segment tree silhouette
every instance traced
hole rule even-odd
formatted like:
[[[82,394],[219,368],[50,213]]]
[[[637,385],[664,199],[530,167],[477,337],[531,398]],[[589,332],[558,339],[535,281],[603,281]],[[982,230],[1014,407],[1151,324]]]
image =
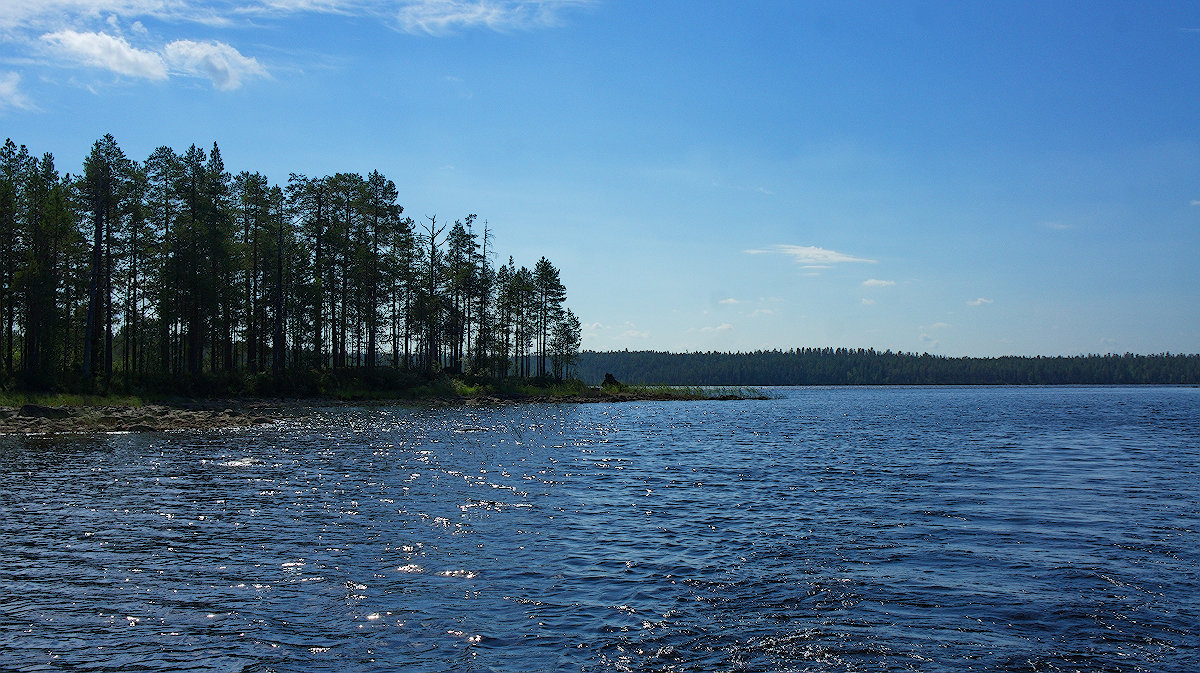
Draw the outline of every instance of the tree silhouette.
[[[0,382],[13,382],[18,371],[25,386],[45,388],[69,383],[74,369],[86,389],[134,388],[148,383],[182,389],[257,376],[269,367],[271,385],[280,388],[286,376],[308,377],[352,369],[373,380],[380,365],[430,376],[446,371],[474,376],[532,375],[535,350],[537,375],[565,373],[560,357],[572,341],[559,323],[565,294],[555,268],[543,257],[532,271],[512,263],[495,270],[491,263],[493,236],[486,222],[480,238],[473,213],[447,227],[430,214],[420,228],[403,214],[396,185],[378,171],[314,177],[293,173],[282,188],[258,172],[228,172],[216,142],[207,151],[193,144],[182,155],[163,145],[139,163],[128,158],[110,134],[95,142],[78,177],[58,175],[50,154],[36,160],[9,138],[0,151]]]

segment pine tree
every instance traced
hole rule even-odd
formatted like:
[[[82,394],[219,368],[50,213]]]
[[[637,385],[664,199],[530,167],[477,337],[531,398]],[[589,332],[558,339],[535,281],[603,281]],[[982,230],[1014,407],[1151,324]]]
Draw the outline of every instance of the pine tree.
[[[241,233],[239,257],[244,261],[240,269],[242,292],[242,305],[238,320],[245,351],[245,365],[248,372],[259,372],[262,366],[261,356],[266,323],[265,310],[267,303],[263,296],[265,264],[265,252],[267,245],[264,232],[271,216],[270,189],[267,178],[261,174],[243,171],[233,178],[233,190],[236,213],[236,229]]]
[[[61,332],[66,323],[59,291],[60,278],[65,278],[69,268],[64,257],[73,251],[74,217],[69,200],[69,186],[61,180],[55,168],[52,155],[46,153],[41,160],[30,163],[24,188],[24,241],[21,269],[15,280],[24,305],[21,369],[25,385],[34,388],[45,387],[53,380],[57,349],[62,343]]]
[[[466,225],[460,220],[455,221],[447,236],[446,243],[445,270],[449,297],[447,304],[447,332],[450,339],[450,356],[452,372],[460,373],[464,371],[463,365],[469,344],[472,315],[472,301],[476,283],[476,267],[474,262],[477,252],[476,237],[468,230],[476,217],[473,213],[466,218]]]
[[[134,166],[118,146],[112,135],[108,134],[96,142],[84,163],[84,172],[80,185],[84,209],[91,213],[92,229],[92,262],[83,368],[84,378],[89,380],[101,372],[106,383],[111,379],[113,359],[113,283],[114,239],[123,207],[127,206],[128,185]]]
[[[396,368],[412,369],[410,345],[415,326],[414,301],[419,283],[417,271],[417,242],[414,229],[415,223],[411,218],[404,218],[398,222],[393,234],[390,257],[391,283],[392,365]],[[403,353],[401,361],[400,342],[403,341]]]
[[[328,178],[308,178],[303,175],[291,174],[286,191],[290,210],[297,219],[304,243],[309,251],[311,262],[304,285],[308,288],[308,296],[301,300],[311,317],[310,334],[312,346],[311,365],[318,368],[324,367],[326,363],[324,334],[325,328],[324,296],[326,257],[326,231],[328,227]]]
[[[21,203],[28,176],[32,171],[32,160],[25,146],[18,147],[11,139],[7,139],[0,149],[0,328],[0,358],[3,362],[3,370],[7,377],[13,375],[13,360],[16,337],[16,315],[18,308],[18,298],[16,284],[16,274],[21,257],[23,218]]]
[[[425,234],[420,237],[421,246],[426,252],[419,271],[421,280],[416,306],[416,319],[423,332],[423,368],[427,376],[431,377],[441,366],[440,336],[443,328],[442,314],[444,302],[440,292],[445,274],[443,266],[443,254],[438,245],[438,240],[446,226],[437,227],[436,216],[426,216]]]
[[[400,226],[399,216],[404,210],[396,201],[398,194],[395,184],[377,171],[372,171],[368,176],[365,188],[365,222],[368,228],[370,241],[366,269],[366,327],[368,338],[366,361],[367,368],[372,369],[376,366],[381,292],[386,291],[382,271],[386,270],[385,245],[394,240],[393,230]]]
[[[125,375],[127,385],[146,368],[146,352],[150,336],[145,326],[152,320],[148,305],[156,255],[160,242],[152,217],[149,177],[145,167],[131,161],[124,199],[124,206],[114,238],[118,244],[117,253],[113,255],[115,289],[120,296],[119,313],[121,326],[117,333],[121,347],[121,370]]]
[[[578,357],[582,338],[582,328],[580,319],[568,308],[554,327],[551,342],[553,376],[558,379],[570,378],[570,368]]]
[[[536,264],[533,273],[533,283],[534,299],[536,303],[535,316],[538,345],[537,377],[547,376],[547,359],[550,352],[549,336],[554,324],[559,320],[562,310],[562,305],[565,300],[565,288],[560,279],[559,271],[543,255]]]
[[[165,373],[180,373],[182,366],[181,336],[183,315],[180,310],[183,267],[181,263],[178,232],[180,214],[183,210],[178,188],[182,182],[183,170],[181,159],[170,147],[163,146],[156,149],[143,164],[146,181],[145,206],[149,228],[155,239],[150,252],[151,264],[149,275],[155,301],[159,357],[158,370]]]

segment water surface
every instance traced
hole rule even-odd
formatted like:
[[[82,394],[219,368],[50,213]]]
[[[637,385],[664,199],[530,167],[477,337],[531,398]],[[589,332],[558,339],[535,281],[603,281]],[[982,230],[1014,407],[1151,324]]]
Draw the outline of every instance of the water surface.
[[[431,409],[396,407],[327,408],[272,427],[211,431],[0,439],[0,670],[462,671],[1195,671],[1200,658],[1200,388],[843,388],[782,390],[770,401],[640,403]]]

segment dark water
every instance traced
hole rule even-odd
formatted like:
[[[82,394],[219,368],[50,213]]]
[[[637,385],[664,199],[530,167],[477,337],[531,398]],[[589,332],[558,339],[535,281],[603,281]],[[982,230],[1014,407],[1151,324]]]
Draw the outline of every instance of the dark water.
[[[386,408],[325,409],[277,427],[219,432],[0,439],[0,670],[157,671],[1196,671],[1200,662],[1200,388],[902,389],[787,389],[770,401],[436,409]]]

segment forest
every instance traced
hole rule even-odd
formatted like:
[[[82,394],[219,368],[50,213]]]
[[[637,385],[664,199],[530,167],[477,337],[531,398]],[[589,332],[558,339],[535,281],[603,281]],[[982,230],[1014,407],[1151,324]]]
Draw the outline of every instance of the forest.
[[[474,379],[567,378],[581,342],[580,320],[565,305],[566,291],[557,268],[543,256],[530,268],[509,261],[496,265],[493,231],[473,213],[449,223],[434,216],[406,217],[396,185],[377,171],[312,177],[294,173],[280,186],[258,172],[227,172],[216,142],[207,150],[193,145],[181,154],[163,145],[141,161],[128,158],[110,134],[94,143],[78,174],[60,174],[50,153],[37,157],[9,138],[0,149],[0,386],[6,389],[94,392],[232,393],[253,392],[316,393],[331,381],[347,380],[394,387],[445,375]]]
[[[1155,355],[1114,354],[1047,357],[1023,357],[1013,356],[989,358],[951,357],[864,349],[830,348],[801,348],[786,350],[764,350],[740,353],[707,352],[677,353],[649,351],[581,352],[576,373],[583,382],[599,383],[608,372],[621,382],[676,385],[763,386],[788,385],[1033,385],[1200,384],[1200,355],[1161,354]]]

